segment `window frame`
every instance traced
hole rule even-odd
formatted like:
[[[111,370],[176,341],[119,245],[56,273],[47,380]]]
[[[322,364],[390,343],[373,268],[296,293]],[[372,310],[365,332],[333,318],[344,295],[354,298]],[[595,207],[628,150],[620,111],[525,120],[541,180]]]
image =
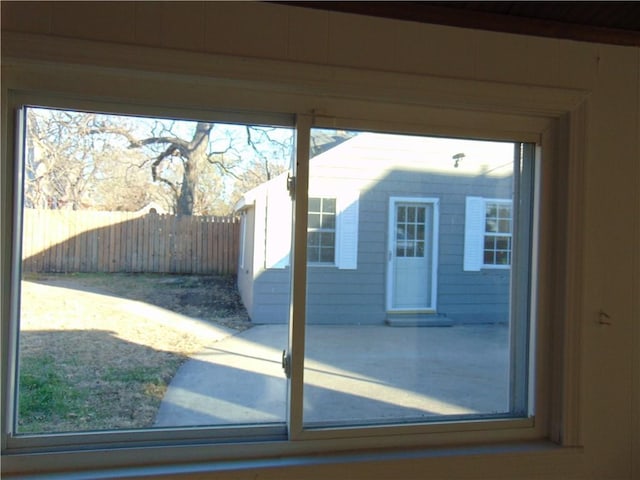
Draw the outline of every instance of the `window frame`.
[[[491,198],[475,196],[466,196],[465,201],[465,225],[464,240],[462,260],[462,268],[464,272],[479,272],[483,270],[489,271],[494,270],[510,270],[513,264],[513,249],[515,240],[513,233],[515,226],[515,218],[513,208],[513,202],[511,199],[497,198]],[[488,203],[507,204],[511,205],[511,232],[509,237],[511,245],[509,252],[510,263],[506,265],[498,264],[489,264],[485,262],[485,244],[487,236],[500,236],[500,234],[495,234],[486,230],[486,211]],[[514,173],[514,181],[518,181],[519,176]],[[530,145],[525,143],[520,143],[520,146],[525,145]]]
[[[486,225],[483,234],[483,262],[481,268],[492,269],[510,269],[512,264],[513,240],[513,223],[514,219],[513,212],[513,204],[512,200],[506,199],[491,199],[485,198],[484,200],[485,208],[485,212],[490,204],[495,204],[498,209],[500,205],[509,205],[511,215],[509,220],[511,228],[509,233],[507,234],[500,232],[490,232],[486,230]],[[484,253],[488,250],[484,247],[487,236],[509,238],[509,264],[486,263]],[[498,250],[493,250],[494,254]],[[485,217],[485,226],[486,224],[486,215]]]
[[[309,202],[314,199],[320,200],[320,211],[313,214],[318,213],[322,219],[325,214],[323,208],[326,199],[333,200],[334,208],[332,213],[334,221],[333,228],[314,227],[308,226],[307,230],[308,234],[318,233],[321,237],[323,233],[333,233],[333,243],[332,247],[333,253],[333,259],[330,261],[321,261],[322,242],[320,242],[318,247],[319,259],[312,261],[308,259],[309,266],[336,266],[336,258],[338,238],[337,237],[338,232],[337,225],[338,219],[337,204],[337,200],[336,196],[322,195],[310,196],[308,198]],[[307,255],[309,255],[311,245],[307,241]],[[309,210],[308,215],[313,213]],[[315,250],[315,245],[313,249]]]
[[[246,231],[247,215],[245,211],[240,211],[240,221],[239,244],[239,254],[238,265],[241,270],[245,268],[245,261],[246,253],[245,251],[247,243],[246,240]]]
[[[309,197],[325,197],[336,198],[336,216],[334,261],[322,263],[316,262],[309,262],[309,266],[321,268],[335,268],[343,270],[357,270],[358,244],[359,191],[341,192],[333,188],[323,188],[309,191]],[[286,243],[277,241],[270,241],[271,237],[267,231],[267,240],[265,250],[265,270],[291,268],[290,242]],[[281,185],[280,190],[276,190],[276,202],[286,202],[286,205],[276,203],[278,208],[273,211],[277,212],[271,217],[267,212],[267,223],[271,225],[271,229],[277,231],[286,229],[289,234],[291,233],[291,226],[284,211],[288,214],[293,212],[293,207],[288,194],[284,194]]]
[[[328,79],[309,87],[304,80],[311,72],[305,66],[290,64],[292,74],[283,81],[280,75],[282,63],[219,57],[213,77],[203,75],[195,65],[209,65],[212,56],[205,55],[182,75],[159,74],[170,60],[164,50],[115,47],[123,55],[113,55],[112,47],[92,49],[92,59],[85,58],[81,41],[56,42],[70,49],[66,60],[60,64],[4,62],[2,107],[4,139],[18,138],[18,127],[11,113],[22,102],[90,109],[92,105],[112,105],[118,113],[187,115],[191,118],[207,118],[213,106],[235,118],[237,112],[261,110],[268,117],[297,114],[299,129],[332,126],[340,118],[352,128],[377,128],[406,133],[455,134],[537,142],[546,154],[539,181],[550,188],[533,215],[541,220],[539,229],[540,245],[532,254],[544,258],[552,252],[559,262],[544,262],[534,273],[541,279],[551,279],[563,286],[562,294],[554,296],[545,282],[538,282],[531,313],[543,320],[549,312],[556,321],[538,321],[531,356],[538,380],[532,392],[541,408],[535,422],[515,420],[364,428],[356,430],[303,431],[300,424],[290,423],[288,443],[278,431],[255,439],[247,454],[247,443],[234,443],[236,430],[212,439],[200,429],[185,432],[164,431],[164,438],[144,431],[132,441],[130,432],[119,432],[111,436],[90,433],[72,438],[62,434],[43,444],[28,441],[17,444],[2,431],[3,462],[10,472],[33,472],[29,454],[39,452],[47,457],[52,468],[59,470],[81,464],[96,468],[133,466],[151,462],[162,452],[162,463],[291,455],[359,449],[420,447],[526,441],[547,439],[565,445],[579,444],[577,396],[579,359],[578,336],[565,335],[560,342],[550,343],[554,331],[577,332],[580,308],[567,301],[578,294],[580,258],[569,246],[579,244],[580,219],[579,206],[581,168],[578,161],[585,140],[586,93],[572,90],[512,85],[505,86],[479,81],[408,76],[325,67],[327,72],[339,71],[342,76],[336,80]],[[3,246],[2,297],[3,354],[13,359],[19,300],[13,288],[18,280],[19,232],[13,232],[13,261],[8,261],[8,248]],[[293,317],[299,320],[290,335],[294,345],[304,345],[304,313],[295,299],[303,298],[307,251],[300,242],[295,245],[292,273],[294,282]],[[19,142],[6,141],[2,150],[2,200],[18,215],[18,200],[13,184],[21,174],[12,159],[19,155]],[[295,224],[296,234],[306,232],[306,182],[308,178],[308,144],[298,143],[298,158]],[[381,102],[378,90],[398,79],[415,87]],[[3,401],[7,405],[16,386],[11,384],[12,361],[2,361]],[[273,95],[267,102],[263,96],[247,95],[246,64],[265,74],[260,82],[250,75],[251,88]],[[195,88],[212,93],[203,104],[187,93],[195,77],[199,82]],[[293,361],[292,388],[300,388],[302,375],[301,361]],[[128,69],[90,67],[129,57]],[[554,222],[553,209],[557,209],[573,223]],[[286,82],[302,87],[302,93],[281,91]],[[80,70],[72,65],[73,54],[89,65]],[[8,232],[13,219],[2,215],[2,232]],[[320,97],[324,102],[325,116],[315,116]],[[442,113],[437,123],[423,121],[435,112]],[[20,52],[19,40],[8,35],[7,41]],[[153,93],[147,84],[150,75],[158,89]],[[163,105],[165,92],[171,92],[171,105]],[[87,445],[106,448],[105,452],[86,450]],[[40,53],[27,47],[26,54],[37,58]],[[110,77],[130,80],[109,85]],[[7,426],[7,409],[2,410],[3,425]],[[358,85],[357,94],[348,89],[351,84]],[[294,414],[301,406],[292,405]],[[93,441],[102,436],[106,441]]]

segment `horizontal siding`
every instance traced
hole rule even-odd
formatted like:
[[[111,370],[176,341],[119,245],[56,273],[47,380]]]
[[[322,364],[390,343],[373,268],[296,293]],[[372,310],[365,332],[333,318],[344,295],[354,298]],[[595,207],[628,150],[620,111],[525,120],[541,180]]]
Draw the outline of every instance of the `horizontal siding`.
[[[508,323],[509,319],[509,313],[508,306],[501,305],[497,306],[484,303],[479,305],[460,305],[443,313],[452,320],[458,323]]]
[[[359,269],[361,264],[362,265],[370,268],[372,272],[379,270],[384,272],[385,265],[387,260],[386,245],[383,248],[379,248],[374,251],[370,251],[366,252],[360,251],[358,254]]]
[[[483,291],[483,286],[479,285],[474,287],[473,289],[460,289],[457,293],[439,294],[440,305],[451,305],[455,307],[463,305],[476,305],[485,303],[493,306],[500,305],[508,305],[508,291],[498,292],[496,289]]]
[[[289,316],[289,310],[286,305],[289,304],[282,303],[278,305],[268,305],[260,303],[257,298],[257,300],[254,307],[253,314],[250,318],[253,323],[258,324],[284,324],[288,322]]]
[[[420,158],[415,152],[379,151],[374,148],[363,148],[348,151],[349,158],[362,160],[347,161],[339,155],[324,163],[312,163],[310,177],[310,189],[339,182],[347,182],[351,187],[360,189],[357,270],[340,270],[334,267],[309,267],[307,291],[307,320],[311,323],[351,323],[380,324],[386,320],[386,290],[389,202],[390,197],[430,197],[439,199],[438,278],[438,311],[460,321],[504,321],[508,312],[509,271],[463,272],[463,260],[466,195],[473,195],[494,198],[508,198],[511,193],[511,179],[456,176],[419,172]],[[288,317],[289,269],[263,271],[256,280],[254,321],[271,321]],[[394,157],[402,162],[403,154],[412,157],[399,168],[388,170],[389,158]]]
[[[381,288],[379,292],[364,293],[354,290],[341,293],[335,293],[335,287],[332,293],[327,294],[317,290],[308,292],[307,299],[307,304],[310,309],[312,307],[317,308],[322,306],[329,307],[337,305],[348,306],[352,306],[359,309],[368,309],[371,304],[383,303],[384,292]],[[355,297],[358,301],[354,302]]]
[[[332,272],[326,272],[322,274],[312,274],[308,275],[308,283],[309,287],[320,287],[323,285],[334,285],[343,288],[355,288],[358,286],[370,288],[378,285],[381,279],[384,275],[384,266],[379,262],[378,264],[372,263],[366,264],[360,263],[357,270],[340,270],[336,269]]]
[[[467,286],[479,284],[498,285],[504,286],[509,284],[510,270],[495,270],[496,274],[494,275],[489,274],[485,276],[483,273],[473,272],[454,273],[449,275],[444,274],[444,268],[441,267],[439,271],[441,275],[439,282],[441,286],[454,285]]]

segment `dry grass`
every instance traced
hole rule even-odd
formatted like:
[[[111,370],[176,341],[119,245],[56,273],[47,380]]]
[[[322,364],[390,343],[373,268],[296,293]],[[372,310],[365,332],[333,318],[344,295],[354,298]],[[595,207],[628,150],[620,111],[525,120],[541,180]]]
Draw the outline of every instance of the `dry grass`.
[[[138,315],[129,308],[123,308],[123,298],[112,295],[119,290],[121,296],[158,303],[158,298],[167,303],[175,303],[177,279],[158,276],[131,276],[88,275],[47,277],[45,284],[26,281],[22,283],[20,352],[20,381],[19,432],[54,432],[138,428],[150,427],[168,384],[180,365],[191,355],[203,348],[202,339],[178,324],[173,328],[148,316]],[[219,319],[222,324],[237,324],[246,329],[247,320],[235,302],[236,307],[226,312],[227,317],[209,313],[210,308],[200,308],[201,312]],[[186,308],[199,309],[192,297]],[[182,286],[182,293],[189,295],[189,288]],[[216,295],[209,288],[207,298]],[[198,284],[194,282],[192,290],[196,291]]]

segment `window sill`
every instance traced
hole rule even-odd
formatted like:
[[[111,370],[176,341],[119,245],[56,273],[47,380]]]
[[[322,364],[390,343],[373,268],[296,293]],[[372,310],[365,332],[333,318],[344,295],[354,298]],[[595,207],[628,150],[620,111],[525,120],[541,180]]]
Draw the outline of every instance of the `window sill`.
[[[99,468],[74,471],[73,467],[63,470],[56,468],[57,462],[50,462],[52,472],[30,472],[28,466],[33,464],[33,454],[11,455],[3,459],[4,479],[24,478],[20,472],[30,474],[29,478],[56,479],[185,478],[201,478],[210,476],[217,478],[251,478],[266,471],[270,472],[274,478],[317,478],[323,475],[335,475],[348,467],[351,474],[366,471],[369,478],[385,477],[391,474],[398,474],[400,468],[418,469],[429,468],[435,478],[448,478],[462,471],[476,472],[477,477],[494,472],[498,464],[503,478],[524,473],[531,475],[553,474],[560,477],[564,474],[576,474],[581,471],[583,447],[562,447],[549,441],[536,441],[491,445],[444,448],[371,450],[360,453],[338,453],[322,455],[279,456],[200,463],[171,463],[153,466],[133,466],[104,470]],[[129,458],[128,452],[111,451],[106,454],[110,457]],[[113,458],[111,463],[119,463],[117,458]],[[505,465],[505,456],[510,461]]]

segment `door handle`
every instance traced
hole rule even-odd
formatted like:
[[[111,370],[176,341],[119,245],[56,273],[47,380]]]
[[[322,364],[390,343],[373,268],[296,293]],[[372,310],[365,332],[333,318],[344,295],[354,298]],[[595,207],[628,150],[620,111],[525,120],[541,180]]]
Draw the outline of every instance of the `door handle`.
[[[286,377],[288,380],[291,376],[291,357],[289,353],[285,350],[283,350],[282,353],[282,367],[284,371]]]

